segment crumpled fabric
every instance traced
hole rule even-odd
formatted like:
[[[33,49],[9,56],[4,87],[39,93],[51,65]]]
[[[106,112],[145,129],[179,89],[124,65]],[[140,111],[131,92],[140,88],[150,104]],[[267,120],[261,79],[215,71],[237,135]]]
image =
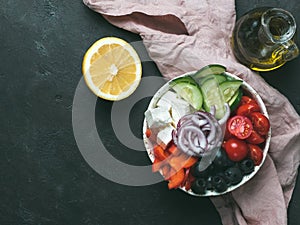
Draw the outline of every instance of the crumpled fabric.
[[[220,64],[225,65],[228,71],[240,77],[250,84],[261,96],[267,108],[272,129],[272,135],[269,153],[261,169],[252,179],[242,186],[228,194],[211,198],[222,219],[223,225],[287,225],[287,208],[292,195],[296,180],[300,159],[300,118],[286,97],[266,83],[262,77],[239,63],[235,60],[230,44],[230,40],[236,17],[234,0],[176,0],[172,1],[158,0],[83,0],[84,4],[93,10],[103,15],[111,24],[140,35],[149,55],[156,64],[164,77],[170,79],[184,73],[197,70],[209,64]]]

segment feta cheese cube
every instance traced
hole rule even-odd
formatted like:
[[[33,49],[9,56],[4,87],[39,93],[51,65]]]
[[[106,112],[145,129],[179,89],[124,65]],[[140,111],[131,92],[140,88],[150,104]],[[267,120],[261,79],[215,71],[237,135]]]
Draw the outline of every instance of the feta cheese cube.
[[[174,104],[171,109],[171,115],[173,119],[175,124],[177,125],[178,122],[181,117],[188,114],[192,113],[192,112],[191,108],[189,104],[188,105],[182,104]]]
[[[161,97],[163,98],[160,98],[156,105],[157,105],[157,107],[165,108],[169,111],[170,111],[172,106],[170,101],[168,99]]]
[[[175,128],[170,125],[167,125],[167,126],[160,130],[157,135],[156,142],[161,146],[164,148],[166,147],[168,143],[172,140],[172,130]]]
[[[160,98],[161,99],[157,102],[157,106],[162,107],[166,107],[170,110],[172,119],[176,127],[177,123],[181,117],[192,112],[192,110],[189,104],[175,93],[176,92],[168,91]]]
[[[148,109],[145,113],[145,117],[149,128],[154,128],[163,127],[167,125],[172,122],[172,119],[170,113],[167,108],[161,107],[155,107],[157,108]]]

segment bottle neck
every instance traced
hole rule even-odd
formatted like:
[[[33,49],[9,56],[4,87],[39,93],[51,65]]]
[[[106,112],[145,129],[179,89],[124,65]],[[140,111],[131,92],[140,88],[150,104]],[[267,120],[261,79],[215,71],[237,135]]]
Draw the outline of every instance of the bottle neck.
[[[259,31],[259,37],[260,41],[268,45],[281,44],[286,42],[292,39],[296,31],[296,23],[294,17],[288,12],[282,9],[276,8],[271,8],[262,14],[261,21],[261,27]]]

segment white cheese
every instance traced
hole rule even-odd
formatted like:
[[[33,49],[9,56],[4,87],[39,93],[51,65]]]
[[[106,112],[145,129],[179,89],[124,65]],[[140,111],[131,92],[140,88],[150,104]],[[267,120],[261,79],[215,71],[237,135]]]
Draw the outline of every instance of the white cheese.
[[[160,98],[156,105],[158,107],[165,108],[169,111],[170,111],[172,106],[171,104],[171,100],[170,102],[167,98],[161,97],[163,98]]]
[[[175,128],[170,125],[167,125],[167,126],[163,128],[158,132],[156,142],[161,146],[164,148],[166,147],[168,143],[172,140],[172,130]]]
[[[171,91],[167,91],[160,99],[157,103],[157,106],[162,107],[166,107],[170,110],[172,119],[173,119],[173,122],[175,125],[176,126],[178,122],[181,117],[192,112],[192,110],[189,104],[175,93]]]
[[[171,123],[172,121],[172,119],[170,113],[167,108],[163,107],[158,107],[156,108],[148,109],[145,113],[145,117],[149,128],[154,128],[163,127]]]

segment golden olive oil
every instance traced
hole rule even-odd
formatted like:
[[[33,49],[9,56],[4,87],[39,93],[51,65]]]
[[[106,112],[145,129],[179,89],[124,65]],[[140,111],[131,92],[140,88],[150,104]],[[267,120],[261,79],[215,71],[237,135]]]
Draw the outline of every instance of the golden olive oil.
[[[281,9],[267,8],[259,8],[251,11],[243,16],[237,21],[232,38],[232,46],[236,58],[243,64],[254,70],[261,71],[267,71],[275,69],[281,66],[299,54],[298,48],[292,40],[296,30],[296,25],[293,17],[287,12]]]

